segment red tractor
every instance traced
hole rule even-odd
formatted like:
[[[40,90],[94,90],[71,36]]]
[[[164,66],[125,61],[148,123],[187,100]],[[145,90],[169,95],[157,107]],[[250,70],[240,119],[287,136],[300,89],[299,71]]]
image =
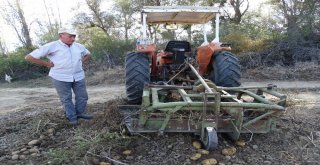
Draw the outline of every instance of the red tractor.
[[[137,40],[136,52],[128,53],[126,59],[126,92],[129,103],[133,104],[137,104],[141,103],[142,96],[144,85],[150,83],[159,84],[182,85],[194,85],[196,82],[195,76],[185,62],[191,63],[197,70],[200,75],[204,78],[213,81],[217,86],[232,87],[240,86],[240,77],[241,77],[239,61],[230,51],[230,47],[222,47],[219,41],[219,8],[215,7],[178,6],[149,6],[142,9],[142,30],[143,34],[142,38]],[[206,31],[203,27],[204,40],[203,44],[196,48],[196,50],[192,50],[191,45],[188,41],[182,41],[174,40],[167,43],[164,50],[157,50],[157,46],[147,37],[147,25],[162,24],[172,28],[180,24],[200,24],[204,25],[215,18],[215,39],[211,42],[207,41]]]
[[[275,128],[276,120],[285,110],[286,96],[275,91],[274,85],[263,87],[240,87],[240,68],[238,60],[230,51],[230,47],[223,47],[219,41],[219,8],[213,7],[188,7],[184,6],[168,7],[153,6],[143,8],[142,13],[143,29],[143,37],[137,41],[137,51],[127,54],[126,63],[126,88],[128,104],[119,106],[120,113],[124,116],[124,122],[129,132],[133,134],[138,133],[157,133],[162,134],[166,132],[192,133],[199,135],[205,149],[212,150],[218,146],[218,138],[217,133],[226,133],[233,140],[238,140],[241,133],[265,133]],[[193,51],[190,42],[174,40],[167,43],[164,50],[157,50],[156,45],[147,38],[146,25],[163,24],[172,27],[181,24],[203,24],[211,21],[215,16],[215,39],[211,42],[207,42],[206,29],[204,28],[204,42]]]

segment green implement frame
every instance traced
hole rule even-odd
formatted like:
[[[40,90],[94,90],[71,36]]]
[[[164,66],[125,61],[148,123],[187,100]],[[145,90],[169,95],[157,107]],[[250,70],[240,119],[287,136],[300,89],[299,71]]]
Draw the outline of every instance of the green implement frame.
[[[166,85],[146,84],[143,91],[142,104],[138,106],[124,105],[120,107],[120,111],[125,117],[125,122],[129,132],[133,134],[138,133],[145,133],[156,132],[162,134],[165,132],[183,132],[198,134],[206,149],[212,149],[216,148],[218,143],[217,132],[226,133],[234,140],[238,140],[241,133],[266,133],[273,129],[277,119],[285,110],[286,96],[275,91],[275,86],[271,85],[264,87],[220,87],[216,86],[211,82],[205,81],[189,63],[189,67],[193,70],[199,81],[198,85],[188,86]]]

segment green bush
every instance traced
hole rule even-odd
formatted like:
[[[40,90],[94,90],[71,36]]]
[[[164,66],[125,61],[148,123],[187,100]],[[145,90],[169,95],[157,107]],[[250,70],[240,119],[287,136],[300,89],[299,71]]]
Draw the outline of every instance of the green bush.
[[[253,19],[247,19],[245,23],[239,24],[235,24],[227,22],[221,22],[220,29],[220,42],[228,44],[231,44],[232,52],[237,54],[247,52],[254,52],[264,50],[270,48],[273,40],[277,40],[282,37],[281,33],[277,31],[268,29],[268,26],[260,22],[258,22]],[[203,36],[202,31],[193,31],[193,46],[200,46],[203,42]],[[213,25],[213,29],[207,37],[209,42],[215,38],[214,30],[214,23]]]
[[[104,33],[98,30],[93,28],[86,31],[86,34],[81,37],[79,42],[85,45],[90,51],[92,55],[92,59],[94,64],[94,68],[97,69],[104,67],[105,63],[113,64],[113,66],[118,65],[123,65],[125,60],[125,56],[128,51],[133,51],[135,47],[134,40],[125,41],[112,36],[108,36]],[[31,51],[21,47],[14,51],[5,56],[5,55],[0,56],[0,75],[4,77],[5,73],[9,74],[16,80],[23,80],[37,78],[47,75],[49,69],[45,67],[32,64],[28,62],[24,59],[27,54]],[[4,81],[4,78],[1,78],[1,81]]]
[[[0,56],[0,73],[1,77],[5,75],[6,74],[8,74],[13,77],[14,80],[24,80],[28,79],[37,78],[47,74],[49,70],[45,67],[38,66],[30,63],[25,60],[25,55],[27,55],[30,51],[24,48],[17,48],[16,50],[12,52],[5,56]],[[4,78],[1,79],[4,80]]]
[[[258,25],[248,23],[240,25],[236,24],[230,24],[222,25],[221,35],[221,39],[223,42],[231,44],[231,46],[233,50],[233,52],[238,53],[257,51],[263,50],[267,48],[268,48],[269,44],[268,44],[272,34],[269,32],[263,27],[258,26]]]
[[[115,37],[116,36],[108,36],[103,32],[94,28],[92,28],[87,30],[87,32],[86,36],[81,37],[79,42],[85,45],[90,52],[91,52],[93,60],[108,60],[108,58],[112,60],[113,61],[115,65],[121,65],[123,64],[125,60],[125,56],[128,51],[133,51],[135,48],[135,44],[133,40],[126,41]]]

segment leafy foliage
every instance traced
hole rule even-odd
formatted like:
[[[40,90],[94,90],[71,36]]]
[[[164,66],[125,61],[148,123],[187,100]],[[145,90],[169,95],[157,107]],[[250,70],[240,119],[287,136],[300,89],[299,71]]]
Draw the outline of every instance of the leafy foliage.
[[[232,52],[236,53],[237,54],[245,52],[259,51],[268,48],[270,40],[272,40],[272,37],[276,35],[269,31],[264,27],[254,23],[249,23],[242,25],[230,23],[224,23],[220,28],[220,42],[227,44],[231,44]],[[196,46],[195,47],[200,45],[204,42],[203,37],[202,31],[194,31],[193,40],[193,46]],[[215,36],[212,33],[207,36],[209,42],[213,40]]]
[[[36,78],[48,73],[48,69],[45,67],[37,66],[33,64],[31,64],[24,59],[26,54],[28,54],[30,51],[25,48],[20,48],[19,47],[15,51],[10,53],[6,56],[0,56],[0,73],[1,77],[5,75],[6,74],[8,74],[14,78],[12,79],[21,80],[32,78]]]
[[[263,31],[263,27],[259,27],[256,25],[252,24],[248,24],[245,26],[240,26],[236,24],[227,24],[229,25],[224,25],[221,32],[222,32],[222,40],[223,42],[231,44],[232,48],[235,53],[249,52],[254,51],[258,51],[267,48],[267,42],[269,39],[270,34],[268,34],[268,31],[264,30]]]
[[[44,28],[42,28],[46,30],[44,30],[40,33],[38,34],[39,38],[39,44],[41,44],[42,45],[47,43],[53,41],[57,40],[59,37],[58,33],[59,25],[60,24],[56,24],[49,26],[48,29]]]
[[[90,14],[86,13],[87,12],[82,12],[76,15],[75,18],[74,25],[84,28],[96,27],[101,29],[106,35],[109,35],[111,30],[115,25],[115,16],[112,14],[108,12],[103,10],[101,7],[101,0],[86,0],[86,4],[90,12]]]
[[[134,42],[130,40],[127,41],[116,38],[112,36],[108,36],[98,29],[94,28],[91,28],[83,32],[87,34],[86,35],[82,34],[83,36],[79,41],[79,42],[84,44],[90,51],[94,60],[97,61],[97,60],[108,61],[114,65],[121,65],[124,63],[125,55],[128,51],[133,51],[134,49]]]

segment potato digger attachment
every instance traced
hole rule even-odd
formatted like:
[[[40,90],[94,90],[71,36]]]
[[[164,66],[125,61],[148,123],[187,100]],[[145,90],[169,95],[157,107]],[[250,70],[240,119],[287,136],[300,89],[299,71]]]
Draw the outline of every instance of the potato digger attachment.
[[[142,13],[143,31],[143,38],[137,41],[137,52],[128,53],[126,60],[126,88],[128,104],[119,106],[120,112],[123,116],[126,127],[131,134],[176,132],[191,133],[199,135],[205,149],[212,150],[218,146],[218,138],[217,133],[227,133],[232,140],[238,140],[241,133],[267,133],[275,127],[277,119],[285,110],[286,96],[277,92],[275,86],[271,84],[264,87],[240,87],[240,66],[236,57],[229,52],[230,48],[222,46],[217,35],[219,26],[219,9],[214,7],[193,7],[179,6],[173,7],[163,6],[144,7]],[[204,31],[204,43],[198,47],[195,56],[188,41],[169,41],[164,51],[156,51],[156,47],[146,36],[146,24],[158,24],[175,25],[179,23],[206,23],[216,16],[216,38],[208,44]]]

